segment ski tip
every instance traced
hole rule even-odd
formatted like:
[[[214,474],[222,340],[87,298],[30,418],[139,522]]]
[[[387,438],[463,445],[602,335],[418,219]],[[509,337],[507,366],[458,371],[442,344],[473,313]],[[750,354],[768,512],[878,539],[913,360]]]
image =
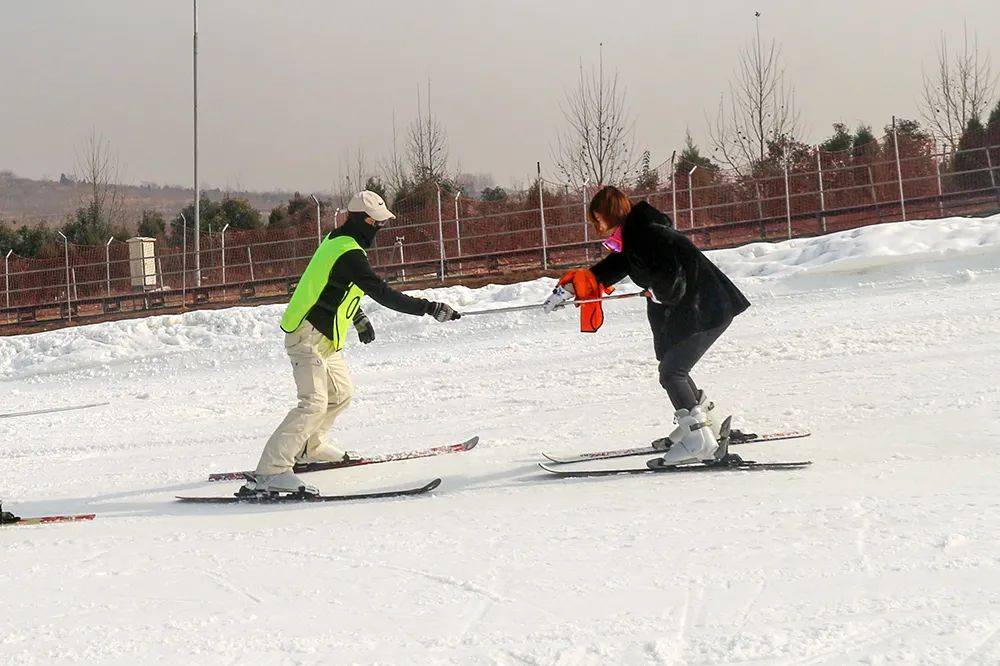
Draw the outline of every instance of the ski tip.
[[[442,482],[442,478],[435,478],[424,486],[423,485],[422,491],[431,491],[439,487]]]
[[[479,436],[474,436],[462,444],[462,448],[467,451],[473,449],[479,444],[480,440]]]

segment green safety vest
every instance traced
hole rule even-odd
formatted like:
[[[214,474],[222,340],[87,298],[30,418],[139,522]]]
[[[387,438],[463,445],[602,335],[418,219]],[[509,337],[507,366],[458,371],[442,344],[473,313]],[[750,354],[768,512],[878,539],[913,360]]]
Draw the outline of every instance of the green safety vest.
[[[314,254],[299,281],[281,320],[281,329],[287,333],[294,332],[302,323],[309,312],[318,301],[329,280],[331,271],[335,263],[344,253],[354,250],[364,250],[355,239],[348,236],[328,236],[321,244]],[[355,283],[347,283],[342,300],[337,307],[333,331],[319,331],[332,341],[337,351],[343,349],[347,333],[359,308],[364,293]]]

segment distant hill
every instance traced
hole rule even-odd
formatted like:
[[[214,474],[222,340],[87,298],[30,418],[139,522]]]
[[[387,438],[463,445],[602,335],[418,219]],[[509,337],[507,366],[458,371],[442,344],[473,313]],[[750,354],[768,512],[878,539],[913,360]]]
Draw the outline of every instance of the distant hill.
[[[8,171],[0,173],[0,221],[11,223],[33,223],[41,222],[51,226],[58,226],[64,223],[67,216],[73,213],[88,196],[88,187],[64,177],[61,181],[37,180],[19,177]],[[136,226],[144,209],[156,210],[169,219],[177,214],[182,208],[193,200],[193,190],[185,187],[144,184],[139,186],[119,185],[125,207],[128,227]],[[245,192],[226,191],[216,188],[203,191],[205,195],[213,201],[229,196],[244,198],[266,215],[275,207],[288,201],[291,192]]]

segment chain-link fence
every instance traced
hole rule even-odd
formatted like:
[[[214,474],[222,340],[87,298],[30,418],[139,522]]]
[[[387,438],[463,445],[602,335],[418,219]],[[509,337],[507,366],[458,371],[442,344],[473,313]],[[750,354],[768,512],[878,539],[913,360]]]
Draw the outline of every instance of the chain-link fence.
[[[865,147],[833,154],[813,148],[757,168],[749,175],[673,160],[661,175],[663,184],[630,194],[636,199],[645,199],[671,216],[676,227],[705,249],[819,234],[882,222],[1000,210],[1000,145],[947,154],[934,151],[927,139],[908,140],[890,135]],[[62,256],[31,260],[8,253],[1,267],[0,333],[45,321],[59,323],[92,316],[117,317],[165,307],[205,307],[238,299],[287,298],[319,242],[316,221],[293,226],[202,234],[198,271],[188,233],[169,240],[114,242],[96,248],[64,244]],[[510,193],[502,201],[487,201],[442,188],[395,205],[396,220],[381,232],[369,255],[373,265],[389,280],[404,282],[473,278],[537,271],[595,260],[602,250],[586,219],[586,205],[597,188],[559,184],[540,178],[528,190]],[[321,225],[325,232],[343,220],[328,214]]]

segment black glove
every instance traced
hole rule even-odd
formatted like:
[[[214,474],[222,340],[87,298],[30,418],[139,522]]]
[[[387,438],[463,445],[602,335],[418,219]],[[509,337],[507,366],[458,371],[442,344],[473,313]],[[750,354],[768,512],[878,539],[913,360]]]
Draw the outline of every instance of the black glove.
[[[439,322],[443,322],[460,319],[461,315],[450,306],[446,304],[438,302],[429,302],[425,313],[435,318]]]
[[[353,318],[353,322],[358,334],[360,341],[364,344],[368,344],[375,340],[375,331],[370,321],[362,311],[360,309]]]

